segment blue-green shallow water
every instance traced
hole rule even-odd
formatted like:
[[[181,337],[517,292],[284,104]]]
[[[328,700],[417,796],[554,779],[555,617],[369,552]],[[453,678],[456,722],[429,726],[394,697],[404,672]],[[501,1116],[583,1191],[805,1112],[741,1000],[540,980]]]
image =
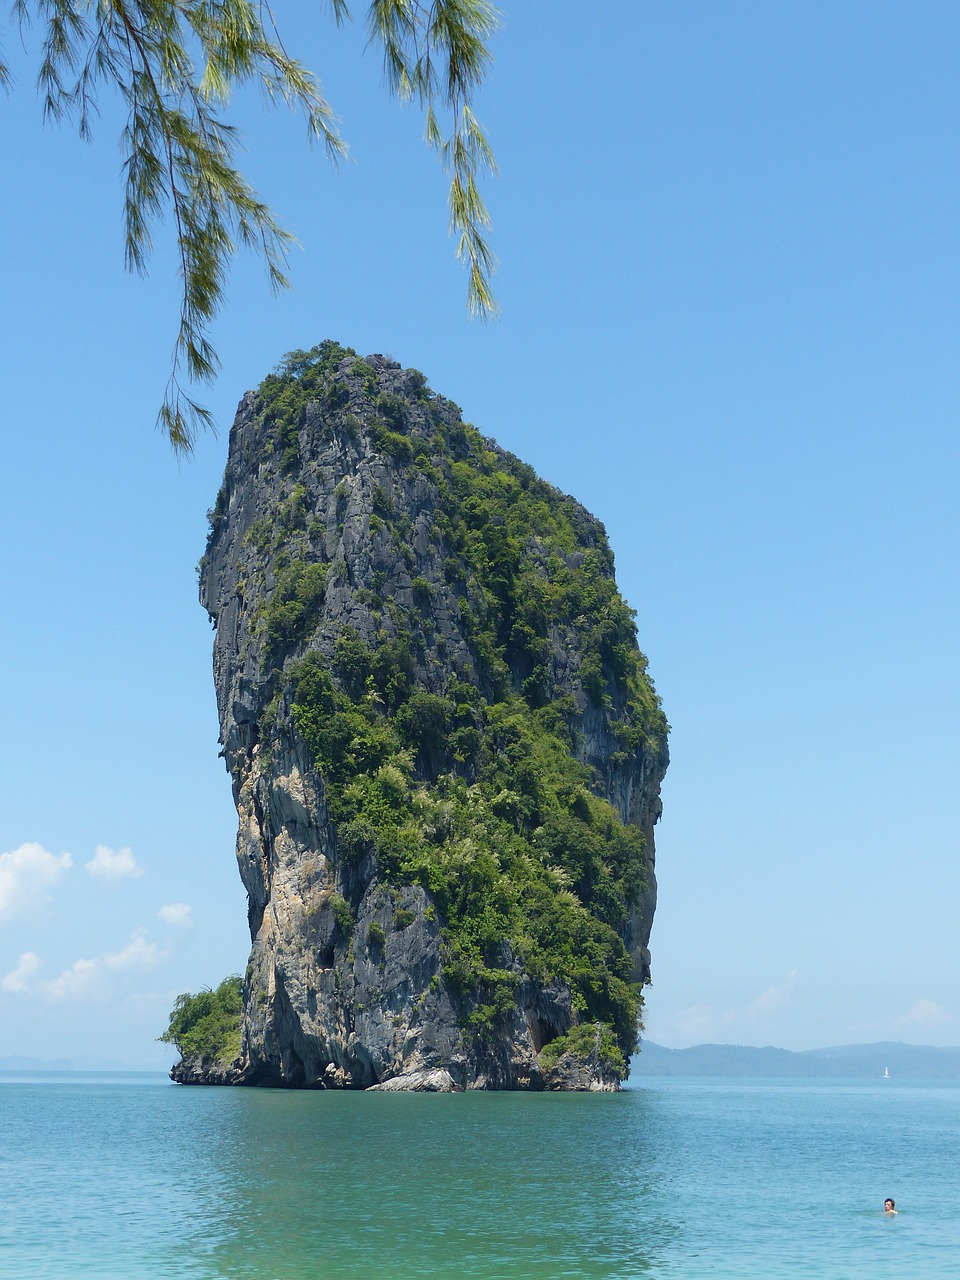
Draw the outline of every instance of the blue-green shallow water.
[[[390,1095],[187,1089],[139,1078],[8,1078],[0,1082],[0,1275],[6,1280],[220,1280],[342,1280],[419,1277],[494,1280],[614,1277],[914,1280],[960,1277],[960,1086],[651,1080],[619,1095]],[[903,1211],[891,1221],[879,1211],[884,1195],[894,1195]]]

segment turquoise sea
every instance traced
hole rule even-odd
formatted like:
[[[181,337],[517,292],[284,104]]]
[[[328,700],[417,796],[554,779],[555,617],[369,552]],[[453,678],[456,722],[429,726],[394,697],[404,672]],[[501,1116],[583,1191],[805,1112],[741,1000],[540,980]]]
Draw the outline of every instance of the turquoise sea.
[[[617,1095],[410,1095],[185,1089],[159,1076],[17,1076],[0,1077],[0,1274],[6,1280],[221,1280],[414,1280],[557,1280],[561,1278],[903,1280],[960,1277],[960,1085],[647,1079]],[[903,1212],[891,1220],[881,1213],[884,1196],[894,1196]]]

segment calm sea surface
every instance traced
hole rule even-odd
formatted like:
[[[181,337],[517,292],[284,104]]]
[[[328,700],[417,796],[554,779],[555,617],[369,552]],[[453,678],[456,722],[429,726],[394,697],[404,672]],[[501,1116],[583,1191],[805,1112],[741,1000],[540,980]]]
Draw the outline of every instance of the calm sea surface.
[[[960,1276],[960,1086],[651,1079],[618,1095],[416,1095],[309,1093],[177,1088],[158,1076],[13,1076],[0,1076],[0,1275],[5,1280],[220,1280],[413,1280],[551,1280],[568,1277],[772,1280],[937,1280]],[[895,1196],[903,1212],[888,1220],[880,1209],[884,1195]]]

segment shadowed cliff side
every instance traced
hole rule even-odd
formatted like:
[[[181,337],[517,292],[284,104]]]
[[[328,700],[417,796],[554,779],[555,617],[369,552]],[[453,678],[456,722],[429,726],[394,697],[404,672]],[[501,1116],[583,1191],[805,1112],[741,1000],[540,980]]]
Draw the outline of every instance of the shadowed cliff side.
[[[214,665],[223,749],[239,813],[237,856],[248,896],[252,949],[243,984],[242,1048],[230,1081],[308,1087],[501,1088],[616,1088],[635,1045],[656,893],[653,833],[667,758],[666,725],[636,642],[634,623],[613,582],[613,560],[601,523],[461,420],[459,409],[394,362],[327,344],[291,356],[240,404],[201,571],[201,598],[216,626]],[[186,1059],[174,1078],[203,1081],[203,1065]]]

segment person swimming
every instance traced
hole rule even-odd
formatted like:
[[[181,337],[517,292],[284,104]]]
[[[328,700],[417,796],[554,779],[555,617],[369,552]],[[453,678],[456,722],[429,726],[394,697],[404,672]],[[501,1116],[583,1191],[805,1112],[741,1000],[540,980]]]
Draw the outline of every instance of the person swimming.
[[[884,1202],[884,1212],[888,1215],[894,1215],[898,1212],[895,1207],[895,1201],[891,1198],[886,1198]]]

